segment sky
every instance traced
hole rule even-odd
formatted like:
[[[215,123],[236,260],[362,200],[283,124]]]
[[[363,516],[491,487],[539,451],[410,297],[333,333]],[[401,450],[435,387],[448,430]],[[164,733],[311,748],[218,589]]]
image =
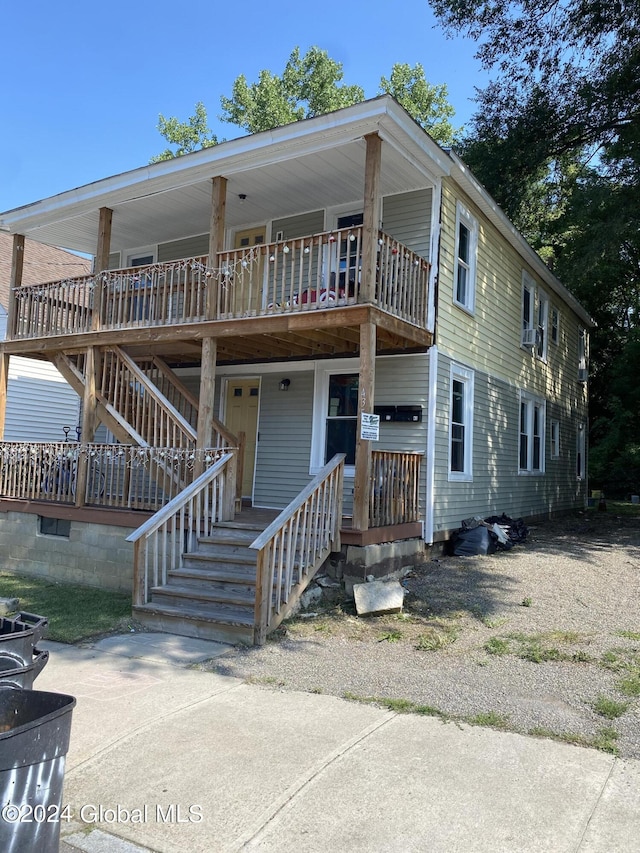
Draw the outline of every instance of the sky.
[[[343,65],[343,83],[363,86],[367,98],[377,96],[380,76],[389,76],[394,63],[422,64],[429,84],[446,84],[450,103],[455,107],[454,127],[470,122],[475,90],[489,80],[474,57],[476,45],[466,38],[447,39],[437,25],[426,0],[326,0],[322,3],[288,0],[275,4],[221,0],[192,0],[184,4],[162,0],[112,0],[104,4],[73,0],[25,0],[5,5],[2,12],[3,43],[2,48],[3,81],[0,90],[0,212],[144,165],[167,146],[157,129],[159,114],[187,120],[199,100],[206,105],[211,129],[221,138],[232,139],[245,134],[238,126],[218,121],[221,95],[231,96],[233,81],[242,73],[252,84],[264,68],[280,75],[293,48],[299,46],[302,53],[315,44]]]

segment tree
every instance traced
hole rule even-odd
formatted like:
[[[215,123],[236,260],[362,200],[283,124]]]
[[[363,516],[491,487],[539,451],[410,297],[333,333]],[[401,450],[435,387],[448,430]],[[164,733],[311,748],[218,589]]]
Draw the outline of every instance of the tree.
[[[407,111],[436,141],[445,146],[451,146],[461,129],[455,129],[449,120],[456,112],[447,100],[448,92],[446,85],[431,85],[426,80],[423,67],[419,62],[412,69],[407,63],[398,63],[394,65],[389,79],[382,77],[379,92],[392,95]]]
[[[280,77],[266,70],[261,71],[257,83],[249,84],[243,74],[234,81],[231,98],[221,97],[221,104],[223,109],[222,120],[238,125],[251,134],[332,111],[362,101],[365,94],[360,87],[341,84],[343,76],[342,65],[329,57],[326,52],[317,47],[311,47],[303,57],[297,46],[292,52]]]
[[[256,83],[249,83],[243,74],[234,81],[231,97],[221,96],[222,120],[239,126],[249,133],[255,133],[333,111],[363,101],[366,95],[360,86],[343,84],[342,64],[330,58],[325,50],[312,46],[303,56],[297,46],[292,52],[280,76],[263,69]],[[447,100],[447,88],[443,85],[432,85],[427,82],[421,65],[395,64],[389,79],[381,77],[379,92],[388,92],[398,99],[411,115],[443,145],[451,145],[456,132],[449,121],[455,111]],[[214,144],[218,141],[207,126],[207,113],[202,103],[198,103],[194,115],[184,124],[176,118],[165,119],[161,114],[158,129],[169,143],[178,146],[177,150],[167,149],[151,161],[163,160]]]
[[[161,134],[170,144],[179,146],[175,151],[169,148],[152,158],[150,162],[157,162],[173,158],[200,148],[206,148],[217,144],[218,140],[214,134],[209,130],[207,122],[207,112],[202,102],[198,102],[195,107],[195,114],[189,118],[187,123],[182,123],[176,117],[165,118],[161,113],[159,117],[158,129]]]

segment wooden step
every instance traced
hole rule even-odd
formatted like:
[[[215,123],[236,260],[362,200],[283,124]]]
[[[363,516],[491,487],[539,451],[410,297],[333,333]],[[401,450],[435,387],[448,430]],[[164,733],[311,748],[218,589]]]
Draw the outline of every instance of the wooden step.
[[[171,570],[167,574],[167,585],[173,585],[200,588],[205,587],[212,590],[223,590],[228,589],[234,592],[254,592],[256,580],[255,573],[251,575],[242,575],[232,572],[192,568]]]
[[[197,549],[194,553],[205,554],[213,554],[233,556],[240,554],[251,558],[254,563],[257,561],[257,551],[251,549],[244,543],[227,540],[217,541],[210,538],[206,539],[199,539]]]
[[[248,608],[252,614],[255,603],[255,589],[251,590],[213,589],[206,586],[197,587],[172,583],[164,586],[151,588],[152,602],[161,602],[178,606],[185,601],[192,603],[197,606],[207,607],[211,605],[219,606],[225,611],[239,608],[238,612],[241,613]]]
[[[256,560],[241,554],[231,557],[226,555],[204,554],[197,552],[187,553],[183,555],[183,566],[188,569],[205,568],[215,569],[220,568],[224,570],[228,573],[233,573],[242,577],[256,574]]]
[[[147,627],[157,631],[233,644],[252,644],[254,631],[253,626],[253,614],[249,617],[245,617],[218,612],[215,608],[179,607],[157,603],[150,603],[143,605],[134,605],[133,610],[135,618]]]

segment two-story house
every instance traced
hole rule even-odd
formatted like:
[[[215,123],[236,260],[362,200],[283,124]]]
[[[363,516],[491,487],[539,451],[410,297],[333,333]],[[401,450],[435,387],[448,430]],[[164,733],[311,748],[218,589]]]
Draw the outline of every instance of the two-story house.
[[[3,214],[1,223],[16,236],[6,354],[45,358],[54,363],[82,398],[82,442],[5,450],[0,486],[5,512],[0,518],[0,541],[22,571],[42,562],[52,534],[59,533],[68,566],[91,554],[80,577],[95,584],[133,585],[135,613],[151,625],[195,635],[262,639],[284,617],[312,575],[332,552],[343,551],[348,575],[384,573],[414,558],[475,514],[541,517],[584,505],[586,493],[587,339],[590,317],[534,252],[456,155],[439,147],[390,96],[118,175]],[[33,288],[23,286],[21,271],[24,237],[95,255],[94,273]],[[101,422],[116,439],[111,446],[92,441]],[[147,512],[145,525],[136,525],[134,512]]]

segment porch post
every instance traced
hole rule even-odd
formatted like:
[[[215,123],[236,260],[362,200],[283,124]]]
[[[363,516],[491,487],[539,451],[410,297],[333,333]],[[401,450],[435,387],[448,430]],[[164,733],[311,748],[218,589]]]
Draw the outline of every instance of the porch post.
[[[355,530],[365,531],[369,529],[370,478],[371,466],[371,441],[362,439],[361,432],[362,412],[373,412],[375,377],[376,334],[376,326],[372,323],[365,323],[360,326],[360,362],[357,429],[356,440],[353,518],[353,526]]]
[[[381,150],[382,140],[376,132],[365,136],[366,146],[365,176],[363,218],[362,253],[362,275],[360,289],[360,301],[371,303],[375,301],[375,286],[377,261],[379,223],[379,194],[381,163]]]
[[[211,447],[213,440],[213,413],[217,351],[217,340],[213,338],[204,338],[202,342],[201,371],[197,426],[196,449],[202,452],[206,447]],[[203,458],[197,458],[194,472],[197,477],[204,471],[204,462]]]
[[[7,309],[8,313],[7,320],[6,339],[10,341],[14,337],[16,321],[16,290],[22,286],[23,272],[25,239],[24,235],[16,234],[13,235],[12,258],[9,285],[8,304]]]
[[[98,237],[94,267],[94,273],[98,274],[94,285],[93,299],[92,330],[98,330],[101,324],[100,311],[102,303],[102,295],[103,285],[102,278],[99,274],[104,270],[108,269],[110,251],[112,220],[113,212],[110,208],[104,207],[99,210],[99,222]]]
[[[8,383],[9,365],[9,361],[10,357],[1,351],[0,356],[0,441],[4,439]]]
[[[93,441],[98,424],[97,413],[96,379],[99,362],[99,355],[96,355],[96,348],[91,346],[87,348],[85,355],[85,379],[82,414],[81,434],[81,438],[84,443]]]
[[[209,253],[209,269],[217,270],[217,254],[224,248],[224,237],[227,179],[221,176],[217,176],[212,179],[212,200],[210,226]],[[217,319],[219,279],[213,274],[208,280],[206,304],[206,319]]]

